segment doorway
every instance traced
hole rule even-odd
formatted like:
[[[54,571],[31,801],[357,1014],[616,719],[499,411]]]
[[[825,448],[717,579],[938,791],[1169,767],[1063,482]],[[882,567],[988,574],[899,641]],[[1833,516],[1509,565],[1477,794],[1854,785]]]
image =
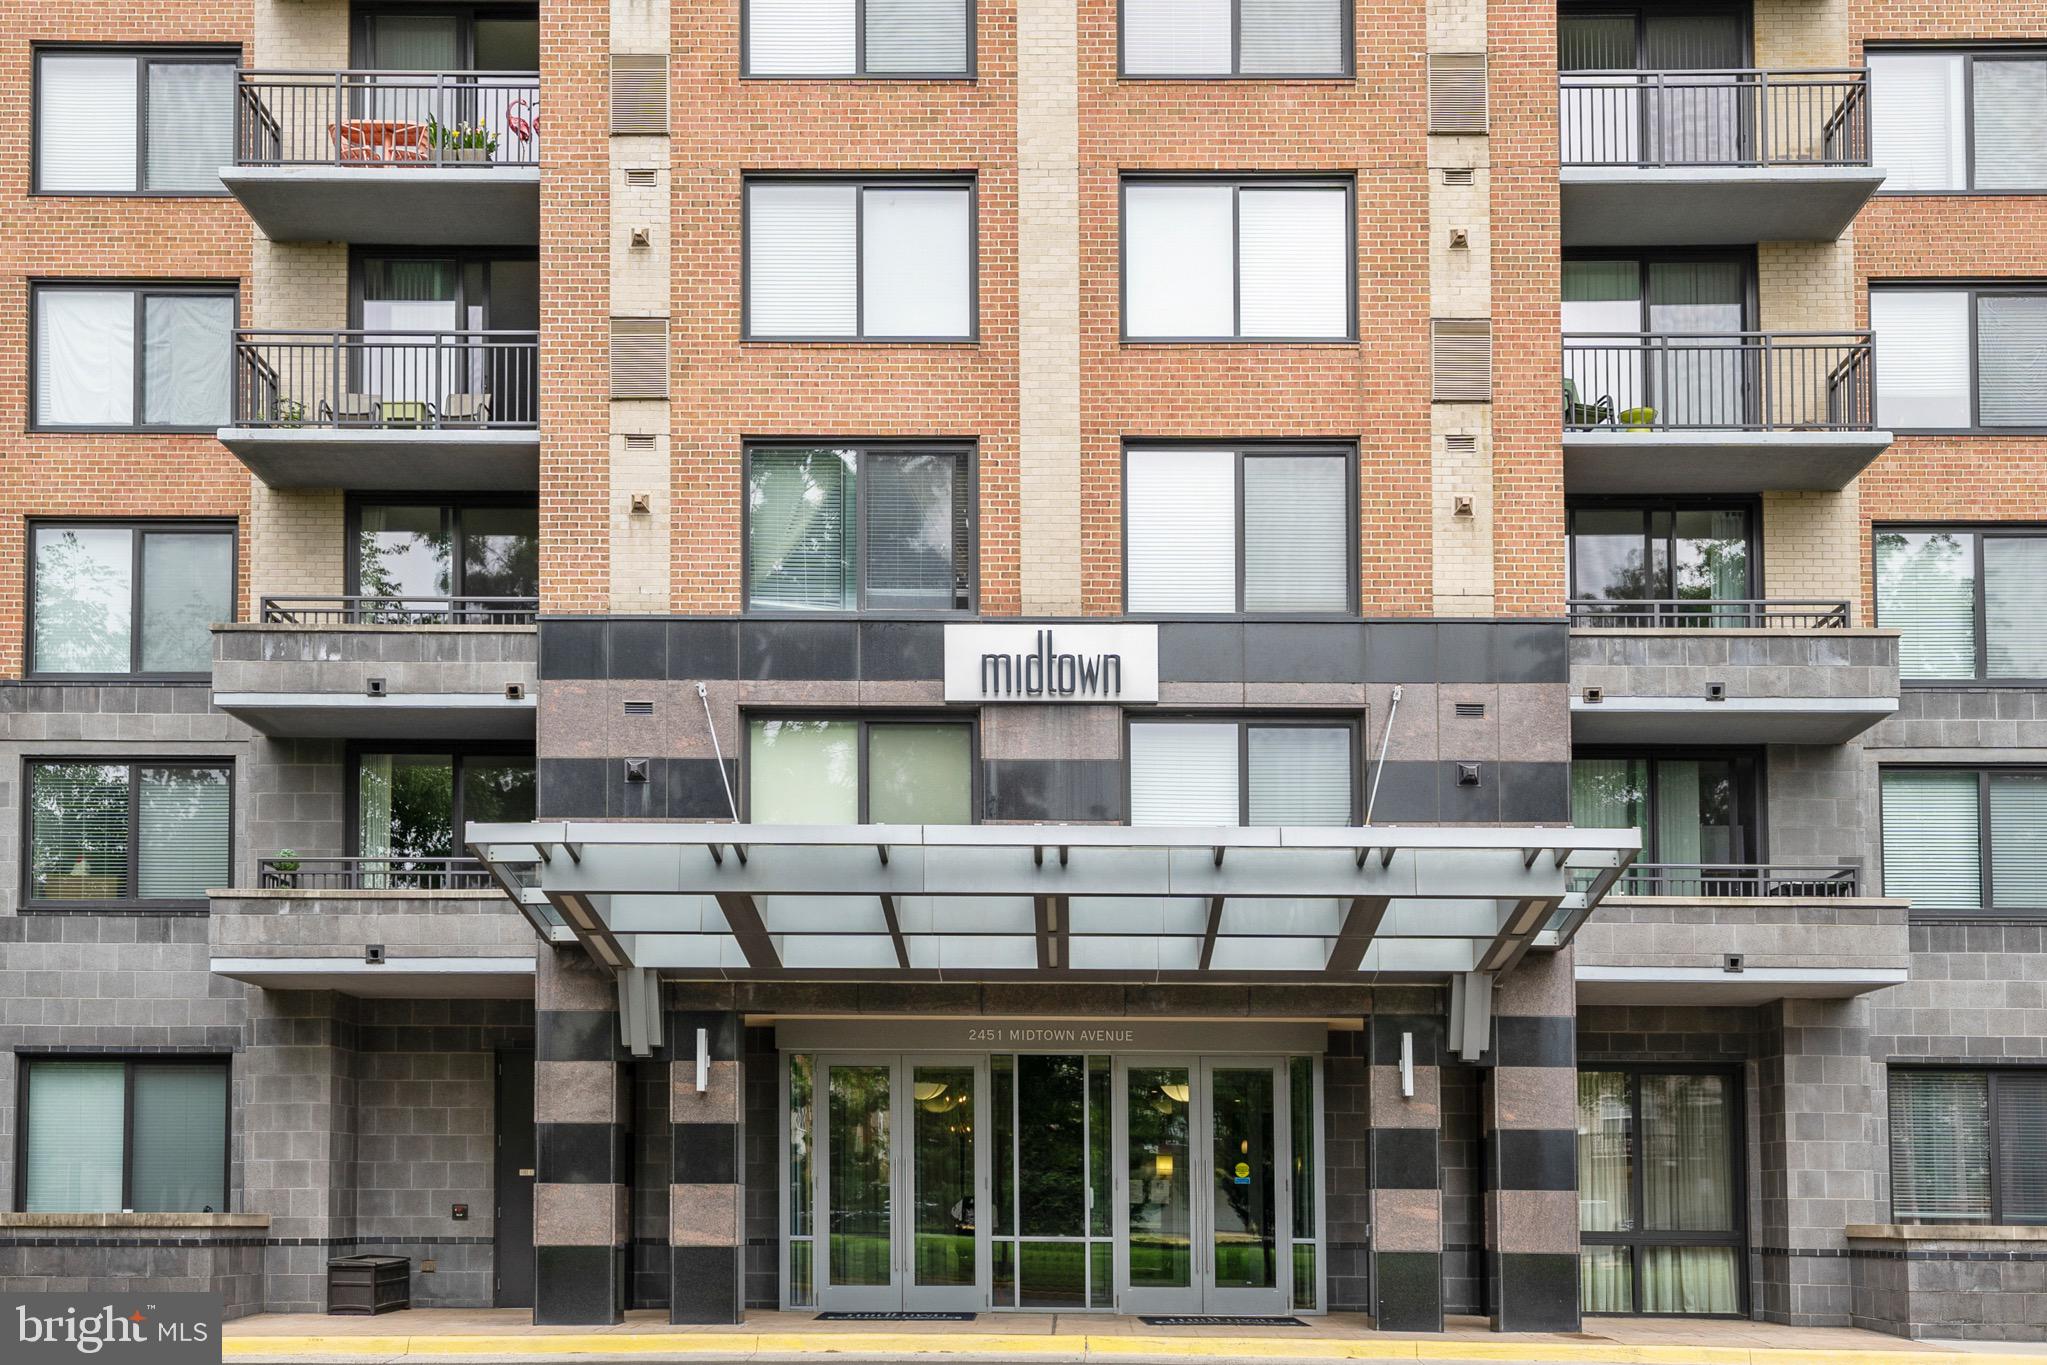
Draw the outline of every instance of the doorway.
[[[534,1099],[535,1053],[522,1050],[500,1050],[496,1056],[496,1123],[493,1239],[494,1245],[494,1307],[532,1307],[534,1291],[535,1254],[533,1209],[537,1159]]]

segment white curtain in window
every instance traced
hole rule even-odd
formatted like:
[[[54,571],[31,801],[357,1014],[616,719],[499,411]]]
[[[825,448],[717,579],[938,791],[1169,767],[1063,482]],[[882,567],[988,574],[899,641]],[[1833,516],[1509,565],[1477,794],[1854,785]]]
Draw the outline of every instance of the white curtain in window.
[[[2041,137],[2042,122],[2047,122],[2047,61],[1979,58],[1972,65],[1975,189],[2047,190],[2047,140]]]
[[[1126,457],[1125,522],[1126,594],[1129,610],[1140,612],[1233,612],[1236,608],[1236,454],[1230,451],[1196,450],[1131,450]]]
[[[1349,602],[1349,535],[1348,460],[1339,456],[1254,456],[1244,459],[1244,607],[1246,611],[1305,612],[1345,612]]]
[[[122,528],[44,526],[35,530],[33,668],[37,673],[126,674],[131,667],[133,532]]]
[[[870,187],[862,191],[862,262],[863,334],[872,337],[965,337],[971,333],[971,194],[964,189],[891,189]]]
[[[749,334],[757,337],[854,336],[857,329],[857,264],[855,250],[859,187],[850,185],[758,184],[748,187],[748,278]]]
[[[1342,338],[1349,333],[1349,254],[1348,195],[1343,189],[1243,189],[1239,201],[1242,335],[1249,337]]]
[[[202,900],[209,889],[230,885],[230,781],[226,769],[178,768],[142,768],[138,783],[138,836],[139,894],[142,899]]]
[[[1129,813],[1131,825],[1233,826],[1240,823],[1238,756],[1238,726],[1234,723],[1176,722],[1144,722],[1132,724],[1129,731],[1131,808]]]
[[[123,1209],[124,1076],[121,1062],[38,1060],[27,1062],[25,1212],[119,1212]]]
[[[1886,190],[1922,191],[1965,188],[1966,118],[1964,103],[1964,56],[1952,53],[1869,53],[1872,159],[1884,173]]]
[[[216,192],[220,190],[219,169],[234,161],[234,67],[226,62],[190,63],[159,61],[148,66],[148,114],[147,187],[153,190]]]
[[[747,0],[747,62],[750,75],[849,75],[855,72],[855,0]]]
[[[211,668],[211,626],[233,619],[233,543],[230,535],[157,532],[144,534],[141,663],[142,671],[156,673],[205,673]]]
[[[865,0],[865,57],[867,71],[875,74],[906,73],[930,74],[965,72],[968,62],[967,0]]]
[[[135,297],[130,291],[43,289],[37,291],[36,421],[44,425],[127,426],[134,421]]]
[[[1178,185],[1146,184],[1125,187],[1125,330],[1132,337],[1228,337],[1234,333],[1234,188],[1226,185]]]
[[[1984,1073],[1890,1070],[1889,1093],[1892,1217],[1896,1223],[1985,1223],[1990,1220],[1990,1161],[1988,1081]]]
[[[1983,541],[1987,676],[1994,679],[2047,679],[2047,615],[2043,615],[2042,602],[2047,599],[2047,536],[1990,536]]]
[[[1884,895],[1909,899],[1917,909],[1976,909],[1982,906],[1978,777],[1972,772],[1893,770],[1884,771],[1880,782]]]
[[[361,870],[361,883],[366,888],[380,888],[388,885],[392,850],[393,778],[394,756],[388,753],[365,753],[359,756],[358,777],[358,856],[366,861]]]
[[[1991,845],[1991,887],[1997,909],[2010,911],[2047,911],[2047,776],[2031,773],[1992,773],[1989,778]]]
[[[1184,76],[1232,74],[1232,0],[1123,0],[1122,70],[1131,75]]]
[[[47,192],[121,192],[137,190],[137,70],[135,57],[50,52],[40,57],[37,119],[39,188]]]
[[[1901,631],[1899,654],[1901,676],[1913,679],[1935,678],[1968,679],[1976,675],[1975,588],[1975,535],[1965,532],[1912,533],[1882,530],[1875,532],[1875,565],[1877,626]]]
[[[1611,1232],[1629,1230],[1635,1226],[1632,1203],[1633,1121],[1629,1076],[1621,1072],[1582,1071],[1578,1077],[1578,1180],[1581,1232]]]
[[[232,296],[156,295],[145,298],[144,385],[145,421],[152,424],[206,427],[223,425],[230,420],[231,400],[230,364],[236,305]]]
[[[1240,43],[1241,70],[1247,74],[1272,75],[1295,74],[1328,74],[1344,69],[1343,0],[1241,0]]]
[[[1348,826],[1352,821],[1354,787],[1351,758],[1351,731],[1343,727],[1251,726],[1247,734],[1249,825]]]
[[[798,719],[756,720],[749,727],[749,781],[750,819],[755,823],[808,824],[854,824],[859,820],[859,780],[858,725],[853,721]]]
[[[2047,426],[2047,295],[2016,296],[1988,294],[1978,298],[1978,381],[1980,393],[1980,420],[1984,426]],[[1979,69],[2004,63],[1982,63]]]
[[[139,1212],[226,1212],[228,1073],[224,1064],[137,1063],[133,1069],[135,1151],[133,1159],[131,1208]]]
[[[795,449],[754,451],[749,459],[748,532],[750,603],[757,608],[780,610],[852,610],[858,606],[853,528],[856,518],[856,452],[851,450]]]
[[[1873,330],[1877,380],[1877,418],[1884,427],[1894,429],[1965,427],[1971,425],[1969,296],[1959,291],[1909,290],[1871,290],[1869,319]]]

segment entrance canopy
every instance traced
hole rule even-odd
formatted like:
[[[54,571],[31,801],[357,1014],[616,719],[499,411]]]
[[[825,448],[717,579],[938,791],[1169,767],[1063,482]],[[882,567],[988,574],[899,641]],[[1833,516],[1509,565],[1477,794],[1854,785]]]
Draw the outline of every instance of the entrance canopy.
[[[1150,981],[1441,979],[1471,972],[1505,973],[1530,949],[1562,946],[1640,848],[1636,831],[1559,828],[1428,828],[797,825],[544,822],[468,825],[467,842],[548,939],[567,928],[606,966],[651,969],[670,979],[991,980],[1027,978]]]

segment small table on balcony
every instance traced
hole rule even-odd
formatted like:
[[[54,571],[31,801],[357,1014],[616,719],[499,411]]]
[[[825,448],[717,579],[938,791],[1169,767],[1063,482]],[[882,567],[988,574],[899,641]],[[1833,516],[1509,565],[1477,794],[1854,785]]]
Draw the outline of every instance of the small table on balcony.
[[[329,125],[339,160],[345,162],[420,162],[431,159],[427,125],[408,121],[372,119],[352,119]]]

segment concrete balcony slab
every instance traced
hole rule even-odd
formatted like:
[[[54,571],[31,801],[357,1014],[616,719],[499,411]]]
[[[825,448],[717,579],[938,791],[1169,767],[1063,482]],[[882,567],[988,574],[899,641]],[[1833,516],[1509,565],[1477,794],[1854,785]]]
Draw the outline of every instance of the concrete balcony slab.
[[[1765,241],[1837,241],[1885,179],[1882,171],[1871,167],[1811,165],[1643,167],[1617,166],[1567,166],[1560,171],[1562,246],[1688,246],[1747,245]]]
[[[343,488],[371,491],[521,491],[538,489],[539,439],[537,428],[487,429],[296,428],[276,427],[222,427],[217,438],[263,482],[273,488]]]
[[[535,165],[418,166],[414,165],[271,165],[223,166],[219,177],[269,240],[285,242],[320,241],[388,245],[532,246],[539,240],[539,168]]]
[[[1796,430],[1750,431],[1731,429],[1685,430],[1630,430],[1604,427],[1563,431],[1565,486],[1571,494],[1751,494],[1769,491],[1835,491],[1845,487],[1893,443],[1890,431]]]

